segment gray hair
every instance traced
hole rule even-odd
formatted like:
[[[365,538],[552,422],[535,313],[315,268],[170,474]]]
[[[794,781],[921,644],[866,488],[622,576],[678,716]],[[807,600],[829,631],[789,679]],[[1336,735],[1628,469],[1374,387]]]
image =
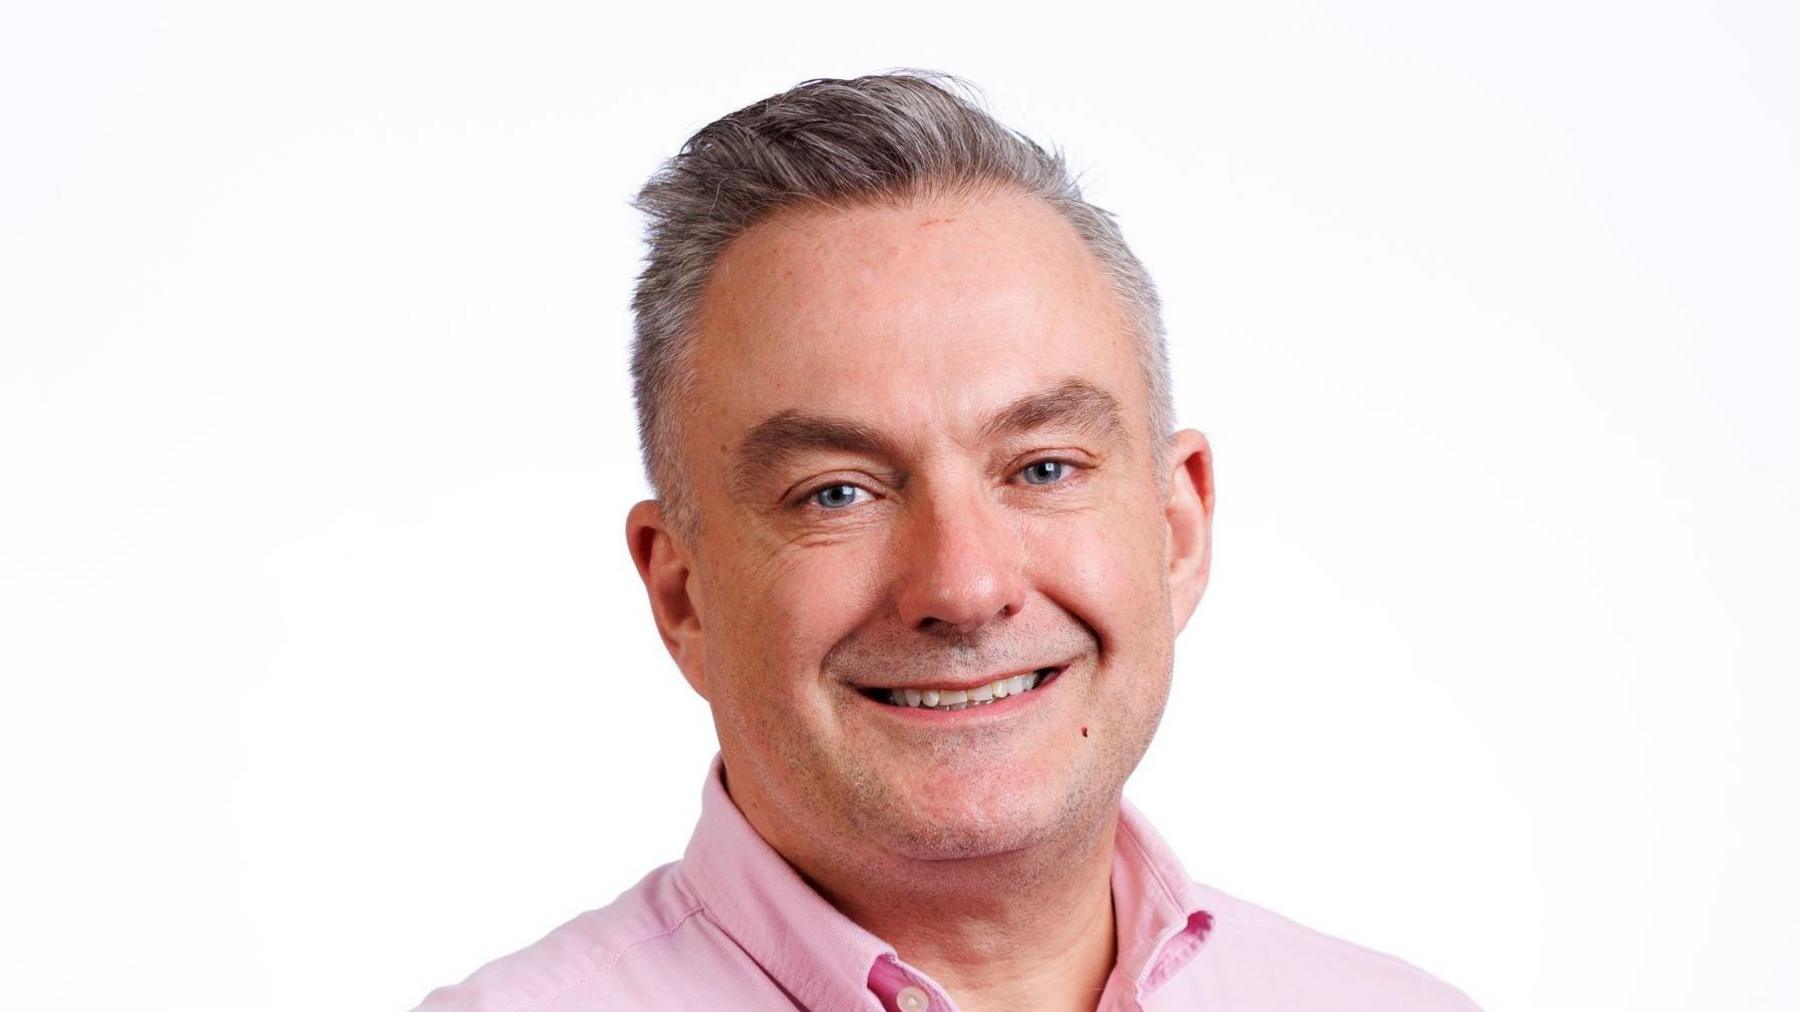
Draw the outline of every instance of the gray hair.
[[[840,208],[914,200],[936,193],[976,194],[1011,189],[1041,200],[1070,223],[1101,265],[1140,344],[1139,360],[1148,393],[1152,449],[1160,484],[1174,419],[1161,306],[1151,279],[1125,242],[1112,214],[1085,201],[1059,150],[1048,151],[985,113],[972,86],[949,74],[909,70],[849,79],[815,79],[738,110],[700,129],[645,184],[632,205],[647,216],[648,255],[631,303],[636,322],[632,369],[645,471],[678,538],[695,537],[699,521],[678,446],[681,416],[691,411],[693,326],[703,290],[716,261],[731,241],[777,210],[793,207]]]

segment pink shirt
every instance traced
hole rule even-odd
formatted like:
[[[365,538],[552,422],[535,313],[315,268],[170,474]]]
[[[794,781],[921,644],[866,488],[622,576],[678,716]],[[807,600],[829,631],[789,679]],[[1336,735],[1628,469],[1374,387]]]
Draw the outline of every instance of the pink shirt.
[[[578,916],[529,947],[484,965],[461,983],[432,991],[414,1012],[593,1012],[644,1009],[953,1012],[955,1003],[931,978],[827,903],[757,834],[725,792],[716,756],[703,792],[702,815],[682,860],[657,868],[610,905]],[[1099,1004],[1100,1011],[1229,1010],[1233,1012],[1480,1012],[1464,994],[1402,961],[1331,938],[1188,879],[1172,852],[1129,802],[1122,804],[1112,878],[1119,957]]]

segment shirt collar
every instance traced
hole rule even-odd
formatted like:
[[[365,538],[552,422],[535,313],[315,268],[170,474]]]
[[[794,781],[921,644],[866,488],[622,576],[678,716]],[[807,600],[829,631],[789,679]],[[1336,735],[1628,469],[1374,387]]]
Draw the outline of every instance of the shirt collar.
[[[1205,890],[1190,879],[1174,853],[1137,808],[1123,798],[1115,838],[1112,886],[1118,947],[1115,974],[1128,983],[1139,1004],[1194,959],[1209,938],[1214,919]]]
[[[895,1010],[901,990],[914,986],[927,994],[935,1010],[954,1005],[931,978],[899,959],[893,947],[851,921],[822,898],[751,826],[724,789],[722,756],[715,755],[703,789],[701,815],[679,871],[710,917],[802,1007],[828,1009],[859,1007]],[[1119,949],[1114,973],[1140,1002],[1190,961],[1203,944],[1213,922],[1199,894],[1168,847],[1130,802],[1122,802],[1114,855],[1112,884]]]
[[[728,795],[724,785],[722,757],[715,755],[703,790],[701,816],[680,866],[680,873],[711,918],[804,1009],[881,1008],[871,991],[872,970],[899,965],[894,949],[834,909],[756,832]]]

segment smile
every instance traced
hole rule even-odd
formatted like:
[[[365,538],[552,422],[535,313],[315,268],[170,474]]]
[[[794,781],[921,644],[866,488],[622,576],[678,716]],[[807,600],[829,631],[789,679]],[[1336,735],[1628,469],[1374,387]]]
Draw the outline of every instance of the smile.
[[[954,711],[988,705],[1005,698],[1030,692],[1051,680],[1062,671],[1062,666],[1044,667],[1025,674],[1000,678],[991,682],[963,689],[916,688],[864,688],[859,691],[871,699],[893,706],[946,711]]]

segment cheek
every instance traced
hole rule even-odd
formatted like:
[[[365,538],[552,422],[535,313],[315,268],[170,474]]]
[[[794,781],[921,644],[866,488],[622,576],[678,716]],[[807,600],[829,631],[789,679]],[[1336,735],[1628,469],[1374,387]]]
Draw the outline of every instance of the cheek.
[[[1032,582],[1049,598],[1101,634],[1103,650],[1115,649],[1130,633],[1140,637],[1146,623],[1155,621],[1159,610],[1166,621],[1168,606],[1167,588],[1161,560],[1162,541],[1149,538],[1149,525],[1143,516],[1098,512],[1039,525],[1028,534]]]
[[[886,550],[867,544],[844,544],[803,548],[772,555],[737,581],[730,598],[735,610],[729,624],[745,667],[760,670],[764,685],[785,694],[805,695],[819,674],[820,664],[831,648],[865,622],[877,609],[882,596],[878,565]]]

